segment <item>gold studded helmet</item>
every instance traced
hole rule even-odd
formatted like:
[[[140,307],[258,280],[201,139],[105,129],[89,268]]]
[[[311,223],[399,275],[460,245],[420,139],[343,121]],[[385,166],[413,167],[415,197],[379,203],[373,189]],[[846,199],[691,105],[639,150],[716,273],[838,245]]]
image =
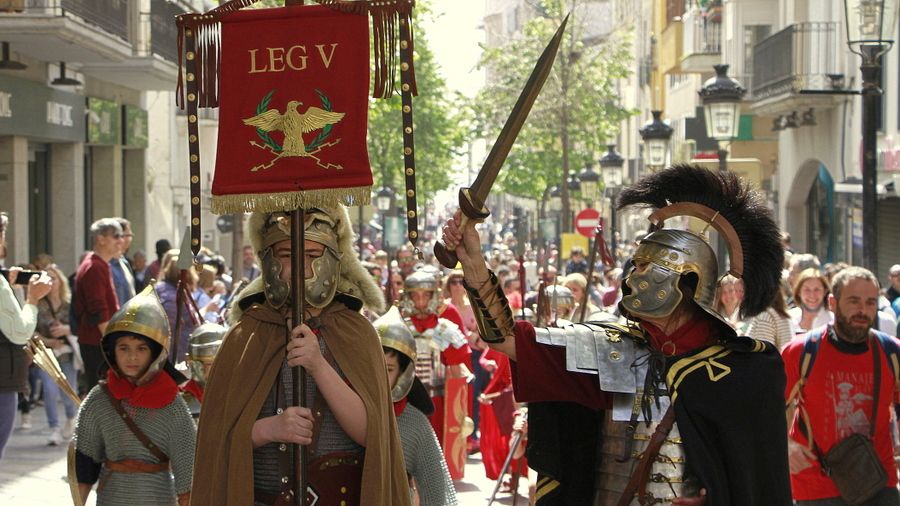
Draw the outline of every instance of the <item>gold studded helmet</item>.
[[[146,287],[143,291],[128,301],[110,318],[101,340],[101,347],[104,353],[104,358],[111,369],[121,376],[121,371],[117,365],[115,353],[115,345],[118,338],[128,335],[143,339],[148,342],[154,354],[149,367],[142,377],[135,381],[137,385],[145,384],[154,378],[164,367],[167,361],[170,343],[170,331],[168,317],[152,284]]]
[[[408,395],[413,384],[415,376],[416,348],[414,337],[400,314],[399,309],[395,306],[375,321],[373,325],[378,333],[383,347],[391,349],[408,358],[406,365],[400,373],[396,383],[392,388],[391,393],[392,401],[397,402]]]
[[[719,261],[707,241],[700,235],[684,230],[665,227],[666,219],[689,216],[701,219],[723,236],[728,247],[728,273],[745,280],[745,296],[741,306],[741,316],[753,316],[767,309],[779,287],[783,254],[780,233],[762,196],[745,184],[733,172],[710,170],[694,165],[676,165],[645,177],[621,193],[616,204],[619,209],[635,205],[649,206],[656,209],[650,214],[651,230],[638,245],[622,287],[623,297],[619,306],[622,315],[633,318],[665,318],[671,315],[688,292],[697,306],[730,329],[726,319],[714,309]]]

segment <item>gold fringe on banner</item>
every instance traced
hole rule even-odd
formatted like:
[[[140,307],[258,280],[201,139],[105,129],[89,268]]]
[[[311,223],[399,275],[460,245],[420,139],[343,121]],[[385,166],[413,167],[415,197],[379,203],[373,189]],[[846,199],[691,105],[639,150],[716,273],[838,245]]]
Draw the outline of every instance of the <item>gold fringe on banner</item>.
[[[372,187],[368,186],[360,187],[338,188],[315,190],[307,190],[288,192],[218,195],[211,196],[211,211],[215,214],[228,214],[257,211],[268,212],[283,211],[289,209],[307,209],[315,207],[325,207],[332,206],[336,203],[341,203],[347,206],[364,205],[370,204]]]

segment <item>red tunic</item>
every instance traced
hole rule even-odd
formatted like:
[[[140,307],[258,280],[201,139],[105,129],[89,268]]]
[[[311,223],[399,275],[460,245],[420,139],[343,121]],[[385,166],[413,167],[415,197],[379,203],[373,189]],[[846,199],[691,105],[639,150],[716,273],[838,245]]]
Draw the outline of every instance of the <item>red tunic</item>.
[[[512,438],[511,434],[500,427],[495,409],[505,409],[505,407],[497,404],[480,404],[479,409],[479,429],[481,434],[480,445],[486,476],[492,480],[498,479],[503,464],[510,451],[509,445]],[[492,360],[496,362],[497,367],[483,393],[488,394],[500,393],[512,386],[512,379],[509,359],[503,354],[489,348],[482,356],[482,360]],[[513,460],[510,466],[509,472],[527,474],[527,461],[523,458]]]
[[[459,348],[449,347],[440,354],[442,363],[447,366],[461,364],[469,364],[471,353],[467,344]],[[433,429],[438,436],[439,442],[443,445],[444,396],[433,396],[432,400],[434,404],[435,410],[430,419]],[[431,314],[423,317],[414,316],[410,318],[417,332],[421,333],[437,326],[439,316]],[[461,316],[458,311],[452,304],[448,304],[445,310],[441,313],[440,317],[455,322],[464,336],[466,334]]]
[[[592,410],[599,410],[611,407],[611,396],[601,390],[597,376],[589,374],[570,372],[566,370],[565,348],[540,344],[535,341],[535,333],[533,325],[526,321],[517,321],[514,330],[517,361],[511,364],[512,380],[516,398],[520,402],[565,401],[578,403]]]

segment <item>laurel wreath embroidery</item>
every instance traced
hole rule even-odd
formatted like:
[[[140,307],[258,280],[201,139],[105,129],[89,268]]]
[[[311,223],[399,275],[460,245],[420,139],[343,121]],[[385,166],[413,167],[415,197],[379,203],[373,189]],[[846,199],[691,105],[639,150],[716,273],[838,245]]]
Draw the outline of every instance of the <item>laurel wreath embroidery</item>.
[[[314,140],[306,145],[307,151],[312,152],[320,146],[328,138],[334,125],[330,124],[324,127]],[[258,127],[256,131],[259,138],[275,152],[282,152],[282,147],[264,130]],[[273,89],[263,97],[256,109],[256,114],[258,115],[263,113],[267,110],[276,89]],[[323,109],[330,112],[333,111],[333,106],[329,98],[320,89],[314,89],[321,102]]]

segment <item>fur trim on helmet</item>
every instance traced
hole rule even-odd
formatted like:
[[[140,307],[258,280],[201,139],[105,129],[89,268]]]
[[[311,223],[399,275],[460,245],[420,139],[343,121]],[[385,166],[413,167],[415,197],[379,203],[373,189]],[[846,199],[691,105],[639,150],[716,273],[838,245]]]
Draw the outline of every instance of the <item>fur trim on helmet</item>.
[[[384,308],[384,297],[382,291],[360,262],[354,251],[354,232],[350,224],[349,214],[346,207],[341,204],[336,207],[319,208],[337,221],[337,227],[338,245],[342,254],[340,262],[340,277],[338,281],[337,292],[343,293],[361,300],[365,306],[376,312],[381,313]],[[249,220],[249,229],[250,241],[258,260],[263,246],[263,239],[262,232],[269,213],[253,212]],[[258,281],[258,291],[262,291],[262,281],[254,280],[244,291],[249,293],[249,289]]]
[[[744,256],[743,275],[745,294],[741,307],[741,316],[750,317],[765,311],[770,305],[780,285],[784,251],[780,232],[759,192],[753,190],[731,171],[710,170],[696,165],[678,164],[652,174],[623,190],[616,203],[618,209],[640,204],[660,208],[679,202],[694,202],[718,211],[733,227],[739,239]]]

